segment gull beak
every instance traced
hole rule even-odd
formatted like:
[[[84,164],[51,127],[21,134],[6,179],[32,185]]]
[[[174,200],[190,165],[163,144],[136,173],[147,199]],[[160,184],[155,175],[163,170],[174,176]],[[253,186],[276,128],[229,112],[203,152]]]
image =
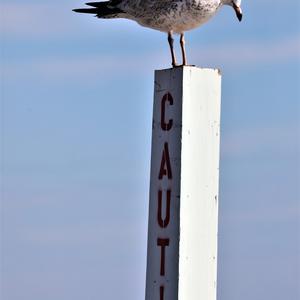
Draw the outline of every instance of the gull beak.
[[[243,16],[241,7],[234,3],[233,2],[233,7],[235,11],[237,17],[240,22],[242,20],[242,16]]]

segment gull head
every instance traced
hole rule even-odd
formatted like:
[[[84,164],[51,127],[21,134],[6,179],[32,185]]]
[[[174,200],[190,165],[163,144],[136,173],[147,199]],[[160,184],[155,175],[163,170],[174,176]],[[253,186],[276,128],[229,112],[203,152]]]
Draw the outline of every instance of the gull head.
[[[223,4],[231,6],[235,11],[237,17],[240,22],[242,19],[243,14],[242,13],[241,4],[241,0],[223,0]]]

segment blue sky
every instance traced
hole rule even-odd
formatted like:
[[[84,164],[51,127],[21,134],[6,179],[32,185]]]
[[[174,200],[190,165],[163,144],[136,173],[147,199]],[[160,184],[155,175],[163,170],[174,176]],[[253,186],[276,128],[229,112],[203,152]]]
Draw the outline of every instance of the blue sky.
[[[1,66],[1,291],[3,300],[80,300],[109,299],[139,300],[144,298],[152,106],[154,69],[168,68],[170,64],[169,50],[165,34],[140,27],[133,22],[122,20],[98,20],[90,16],[74,14],[71,9],[83,6],[83,1],[66,1],[0,0]],[[300,187],[300,5],[298,0],[243,1],[244,19],[240,24],[231,9],[225,6],[217,16],[203,27],[186,34],[188,59],[190,63],[203,67],[219,67],[222,71],[222,105],[218,300],[298,300],[300,296],[299,284],[300,276]]]

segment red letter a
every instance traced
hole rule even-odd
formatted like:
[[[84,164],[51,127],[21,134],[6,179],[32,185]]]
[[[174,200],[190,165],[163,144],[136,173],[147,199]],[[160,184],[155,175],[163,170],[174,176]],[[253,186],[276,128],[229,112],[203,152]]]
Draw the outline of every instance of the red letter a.
[[[172,179],[172,173],[170,161],[168,146],[168,143],[165,143],[164,145],[164,149],[162,155],[160,170],[159,175],[159,179],[162,179],[164,175],[167,175],[168,177],[168,179]]]

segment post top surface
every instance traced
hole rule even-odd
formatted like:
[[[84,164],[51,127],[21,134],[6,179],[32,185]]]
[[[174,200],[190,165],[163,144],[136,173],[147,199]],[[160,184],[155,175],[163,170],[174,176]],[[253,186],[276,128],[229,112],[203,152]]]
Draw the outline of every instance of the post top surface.
[[[174,67],[165,69],[155,70],[155,72],[177,72],[190,71],[190,72],[194,71],[199,72],[199,71],[208,72],[215,72],[219,74],[221,77],[221,70],[216,68],[203,68],[192,65],[185,66],[181,65],[181,66]]]

